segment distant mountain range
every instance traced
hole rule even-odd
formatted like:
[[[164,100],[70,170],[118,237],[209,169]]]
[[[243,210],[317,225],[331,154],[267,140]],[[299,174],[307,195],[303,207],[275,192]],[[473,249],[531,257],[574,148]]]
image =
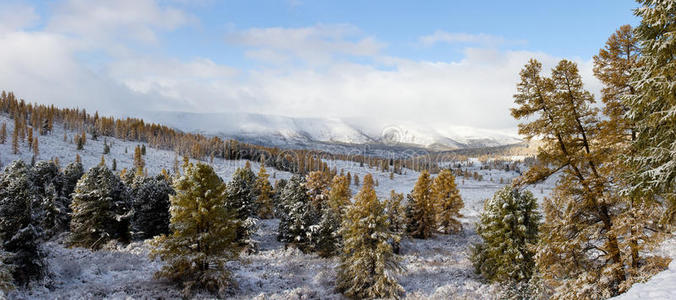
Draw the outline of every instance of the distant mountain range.
[[[246,113],[199,113],[177,112],[146,112],[141,116],[147,121],[159,123],[184,131],[237,139],[241,141],[285,148],[295,147],[330,150],[331,146],[368,145],[375,147],[410,147],[436,151],[501,146],[523,142],[516,136],[498,131],[461,127],[434,128],[415,124],[400,124],[368,125],[364,120],[328,118],[296,118],[281,116]]]

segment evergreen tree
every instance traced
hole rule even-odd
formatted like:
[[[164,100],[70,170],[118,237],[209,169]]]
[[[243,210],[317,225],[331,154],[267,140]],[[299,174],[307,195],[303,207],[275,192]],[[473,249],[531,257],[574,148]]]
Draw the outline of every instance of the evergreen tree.
[[[255,188],[257,196],[256,201],[257,214],[259,218],[264,219],[269,219],[273,217],[274,213],[273,197],[272,192],[272,187],[269,181],[269,176],[262,162],[260,168],[255,184]]]
[[[392,190],[389,198],[384,202],[385,207],[385,211],[387,215],[390,225],[389,229],[393,236],[391,243],[395,254],[399,254],[400,250],[400,243],[401,237],[405,234],[406,218],[404,210],[402,203],[404,195],[400,193],[397,193],[393,190]]]
[[[392,274],[401,270],[397,257],[392,251],[392,247],[389,243],[393,236],[389,229],[389,223],[382,204],[378,200],[373,187],[374,183],[371,174],[364,175],[362,190],[355,196],[355,204],[348,209],[345,219],[342,224],[341,233],[344,239],[344,243],[337,272],[336,288],[348,297],[362,299],[399,297],[404,291]]]
[[[633,143],[632,161],[637,167],[632,177],[636,178],[630,188],[640,193],[647,192],[660,194],[669,204],[668,221],[674,222],[676,214],[676,167],[673,162],[676,155],[676,133],[672,129],[676,127],[676,96],[673,92],[674,71],[676,64],[673,56],[676,46],[673,42],[672,36],[676,33],[676,7],[672,1],[638,0],[640,7],[634,12],[642,19],[635,32],[640,46],[640,57],[633,69],[629,84],[636,89],[624,98],[623,104],[628,107],[630,122],[635,125],[636,139]]]
[[[40,228],[43,233],[45,238],[49,238],[68,229],[70,220],[69,209],[70,199],[63,192],[64,179],[57,166],[53,161],[40,161],[35,164],[30,173],[31,180],[35,189],[34,194],[33,212],[34,224],[36,228]]]
[[[13,281],[13,277],[12,273],[14,272],[14,267],[9,262],[11,258],[11,253],[4,251],[0,246],[0,297],[4,297],[6,295],[2,294],[10,291],[16,288],[15,287]],[[4,245],[4,242],[0,238],[0,245]]]
[[[225,268],[225,264],[229,261],[237,258],[239,251],[236,239],[238,223],[235,212],[226,208],[225,185],[209,165],[199,163],[195,165],[189,163],[184,170],[184,175],[176,180],[174,187],[177,194],[170,196],[171,208],[171,234],[167,236],[163,235],[156,238],[152,243],[155,248],[150,254],[153,259],[158,257],[167,263],[155,277],[167,278],[182,285],[185,297],[189,297],[195,290],[202,289],[223,294],[234,285],[229,271]]]
[[[72,194],[75,190],[77,183],[84,174],[83,166],[81,162],[76,161],[71,163],[66,166],[63,172],[63,180],[62,195],[68,198],[68,204],[66,207],[70,208],[70,202],[72,198]]]
[[[257,197],[255,188],[256,182],[256,176],[250,168],[238,168],[233,175],[232,180],[227,184],[226,191],[226,208],[234,212],[236,217],[239,221],[239,226],[237,230],[237,240],[243,243],[248,243],[252,246],[255,246],[250,239],[256,228],[256,224],[254,218],[256,209],[255,205],[255,201]]]
[[[461,217],[460,211],[464,206],[462,199],[455,183],[455,178],[450,170],[442,170],[434,180],[432,188],[432,194],[433,200],[436,206],[437,216],[438,231],[447,234],[453,232],[457,233],[462,231],[462,225],[458,219]]]
[[[407,207],[407,230],[410,235],[415,238],[426,239],[432,236],[436,226],[436,215],[431,190],[433,182],[428,171],[422,171],[410,195]]]
[[[23,161],[17,160],[5,168],[4,173],[0,174],[0,239],[3,243],[0,248],[10,253],[8,258],[3,262],[11,265],[14,269],[12,275],[14,282],[21,286],[25,286],[29,281],[42,278],[44,265],[43,259],[44,255],[38,248],[37,240],[40,234],[32,224],[31,207],[35,197],[34,188],[30,179],[30,170]]]
[[[161,175],[151,178],[144,178],[138,177],[133,184],[130,191],[132,203],[133,215],[131,222],[131,226],[132,234],[134,239],[146,239],[163,234],[169,234],[170,215],[169,210],[170,202],[169,200],[170,196],[175,194],[173,189],[167,179]]]
[[[98,249],[110,240],[117,239],[126,242],[129,238],[129,230],[130,206],[127,191],[121,180],[110,171],[106,166],[99,165],[90,169],[77,183],[71,204],[72,216],[70,225],[71,233],[70,245],[94,249]]]
[[[117,171],[117,162],[115,158],[113,158],[111,169],[113,171]]]
[[[281,194],[280,220],[278,234],[278,240],[287,244],[294,245],[301,250],[306,251],[311,250],[312,242],[311,226],[316,223],[316,216],[312,212],[312,208],[305,184],[304,178],[295,174],[286,184]]]
[[[108,141],[104,140],[103,150],[103,154],[105,155],[110,153],[110,147],[107,142]]]
[[[486,279],[492,282],[522,282],[530,279],[535,268],[534,249],[538,239],[538,225],[541,217],[537,210],[537,201],[530,191],[518,191],[520,190],[507,186],[495,193],[493,197],[484,203],[484,210],[476,227],[477,232],[482,239],[483,243],[474,245],[471,256],[476,272]]]

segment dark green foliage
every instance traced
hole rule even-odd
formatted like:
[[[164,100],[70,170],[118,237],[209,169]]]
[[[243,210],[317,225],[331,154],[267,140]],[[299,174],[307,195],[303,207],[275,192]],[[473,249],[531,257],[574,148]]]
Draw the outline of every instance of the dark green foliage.
[[[477,273],[489,281],[498,282],[526,281],[531,278],[535,266],[534,257],[534,246],[537,242],[538,236],[538,224],[541,217],[537,210],[537,201],[530,191],[521,191],[511,186],[507,186],[495,193],[492,199],[486,201],[480,221],[477,225],[477,233],[483,238],[483,243],[473,246],[471,259],[474,264]]]
[[[113,174],[106,166],[99,165],[92,168],[78,181],[71,206],[73,212],[70,225],[71,231],[71,245],[94,249],[98,249],[109,240],[117,239],[123,241],[128,241],[129,234],[130,205],[126,188],[118,177]]]
[[[235,213],[235,217],[239,220],[237,232],[237,240],[243,243],[252,243],[249,239],[255,229],[255,221],[251,218],[255,216],[255,208],[256,190],[255,188],[256,176],[250,168],[238,168],[234,174],[231,181],[226,185],[226,201],[225,203],[226,209],[233,211]]]
[[[169,208],[169,196],[175,193],[168,180],[163,175],[159,175],[153,178],[138,178],[131,187],[130,193],[131,197],[133,214],[131,222],[132,237],[135,239],[147,239],[162,234],[168,234],[170,217]]]
[[[313,249],[322,257],[331,257],[337,254],[340,247],[342,238],[340,236],[338,232],[341,224],[341,217],[340,213],[328,207],[327,207],[322,210],[321,218],[316,226],[312,226],[313,234]]]
[[[43,274],[43,255],[36,244],[40,233],[32,226],[31,206],[34,201],[34,188],[30,179],[30,169],[21,161],[15,161],[6,168],[0,176],[0,239],[4,242],[1,248],[10,253],[5,261],[13,266],[13,279],[18,285],[25,286],[30,280],[39,279]]]
[[[313,211],[306,187],[304,178],[295,174],[287,183],[281,193],[281,199],[280,220],[278,234],[278,240],[285,243],[294,245],[304,251],[308,251],[312,249],[311,229],[311,225],[316,224],[317,216],[312,213]]]
[[[63,172],[63,180],[62,195],[64,195],[70,199],[72,199],[72,194],[74,191],[77,183],[84,174],[84,170],[83,165],[79,162],[72,162],[66,166]]]
[[[35,189],[35,194],[33,206],[33,213],[34,225],[38,228],[40,228],[44,238],[48,239],[59,233],[63,232],[67,230],[70,222],[70,211],[69,206],[71,201],[68,195],[64,194],[64,175],[59,172],[58,167],[53,161],[39,161],[32,169],[31,176],[31,180]]]

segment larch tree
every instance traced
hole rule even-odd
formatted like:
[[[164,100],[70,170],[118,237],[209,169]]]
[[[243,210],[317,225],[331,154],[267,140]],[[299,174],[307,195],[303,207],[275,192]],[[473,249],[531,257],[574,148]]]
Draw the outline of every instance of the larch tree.
[[[640,193],[656,193],[665,198],[670,206],[666,220],[673,223],[676,219],[676,166],[674,162],[676,155],[676,122],[676,95],[672,84],[676,79],[676,60],[673,55],[676,51],[673,35],[676,34],[676,6],[672,1],[638,0],[640,7],[635,10],[636,15],[642,19],[635,32],[639,45],[640,56],[636,65],[632,70],[632,75],[629,84],[635,88],[635,92],[627,95],[622,103],[628,107],[629,120],[635,127],[636,139],[632,144],[632,161],[636,167],[634,174],[636,179],[631,189]]]
[[[465,206],[456,185],[454,176],[450,170],[442,170],[434,180],[432,187],[432,196],[436,207],[438,231],[444,233],[456,233],[462,231],[462,225],[459,220],[462,216],[459,211]]]
[[[1,126],[0,127],[0,144],[5,144],[7,137],[7,133],[6,122],[3,122]]]
[[[312,171],[306,175],[306,186],[308,193],[310,199],[313,207],[317,212],[321,211],[329,195],[329,183],[324,173],[320,171]]]
[[[184,170],[184,175],[177,179],[173,186],[177,193],[170,196],[171,208],[171,217],[170,222],[171,234],[156,237],[151,244],[155,247],[151,253],[151,257],[163,260],[166,264],[155,276],[159,278],[166,278],[179,284],[183,287],[184,297],[190,297],[194,291],[204,289],[222,296],[234,286],[230,273],[226,268],[226,263],[237,258],[239,251],[239,245],[236,239],[237,235],[238,220],[234,211],[226,207],[225,185],[211,167],[206,164],[199,163],[195,165],[189,163]]]
[[[329,257],[335,255],[342,246],[342,238],[340,235],[339,230],[346,208],[351,204],[350,200],[351,194],[349,187],[349,182],[345,176],[334,176],[326,202],[322,209],[320,220],[316,227],[315,239],[313,242],[314,249],[321,257]]]
[[[133,163],[135,171],[135,175],[138,176],[143,176],[144,166],[145,168],[145,162],[142,153],[141,147],[137,145],[134,150]]]
[[[562,172],[552,198],[544,201],[545,219],[536,257],[536,264],[545,286],[554,292],[553,298],[588,298],[609,297],[622,292],[630,285],[633,271],[624,251],[635,234],[646,237],[646,230],[621,232],[624,227],[621,216],[628,206],[625,199],[610,191],[614,188],[602,169],[609,159],[603,145],[598,110],[592,106],[594,99],[591,93],[585,90],[576,65],[564,59],[552,70],[551,78],[541,76],[541,64],[535,60],[531,60],[520,73],[521,79],[514,97],[517,107],[511,110],[515,119],[528,119],[528,122],[519,124],[519,133],[530,139],[541,138],[541,145],[538,150],[538,158],[541,163],[528,170],[515,184],[519,185],[540,182],[558,171]]]
[[[265,168],[263,163],[261,163],[260,169],[255,182],[256,195],[257,195],[255,204],[257,212],[258,217],[262,219],[271,219],[274,215],[274,207],[272,197],[272,187],[269,181],[269,176]]]
[[[421,173],[410,195],[406,210],[407,220],[407,232],[414,238],[426,239],[432,236],[436,228],[436,215],[434,201],[431,190],[433,182],[431,177],[428,171],[424,170]]]
[[[336,288],[348,297],[360,299],[387,298],[396,298],[402,294],[404,290],[393,275],[402,270],[397,256],[393,252],[390,242],[394,237],[389,228],[389,222],[382,203],[378,200],[374,187],[374,183],[371,175],[367,173],[364,177],[362,188],[355,197],[355,203],[348,209],[341,228],[341,234],[344,240],[337,272]]]

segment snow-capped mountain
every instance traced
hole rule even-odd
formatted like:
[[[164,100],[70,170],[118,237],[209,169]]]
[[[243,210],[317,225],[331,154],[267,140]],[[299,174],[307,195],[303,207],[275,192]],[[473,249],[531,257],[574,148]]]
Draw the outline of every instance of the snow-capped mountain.
[[[185,131],[234,138],[244,141],[274,146],[313,147],[323,149],[329,144],[364,144],[394,146],[408,146],[438,150],[445,150],[506,145],[522,142],[516,135],[499,131],[460,127],[435,128],[418,124],[369,124],[365,120],[328,118],[297,118],[249,113],[200,113],[178,112],[146,112],[141,116],[148,121],[159,123]],[[321,143],[325,147],[316,147]]]

